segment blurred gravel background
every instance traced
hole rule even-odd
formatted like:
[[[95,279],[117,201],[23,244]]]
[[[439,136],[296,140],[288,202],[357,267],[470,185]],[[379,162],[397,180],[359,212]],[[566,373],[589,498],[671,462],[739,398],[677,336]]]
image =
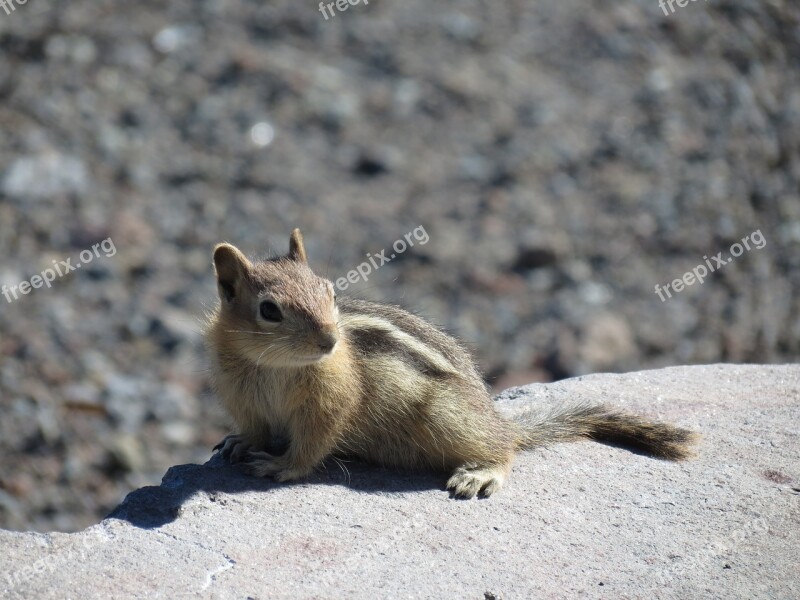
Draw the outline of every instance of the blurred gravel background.
[[[656,0],[480,1],[371,0],[325,22],[316,2],[221,0],[154,2],[30,0],[0,21],[0,284],[14,285],[110,236],[117,251],[11,303],[0,300],[0,528],[77,530],[99,519],[133,487],[156,483],[169,465],[205,460],[227,426],[208,389],[200,328],[203,312],[216,301],[209,253],[214,243],[227,239],[250,253],[285,252],[291,227],[302,227],[313,265],[335,279],[421,224],[430,237],[347,293],[404,304],[466,339],[494,387],[590,373],[716,361],[777,363],[798,360],[800,346],[800,5],[787,0],[694,2],[665,17]],[[767,242],[663,304],[653,291],[759,228]]]

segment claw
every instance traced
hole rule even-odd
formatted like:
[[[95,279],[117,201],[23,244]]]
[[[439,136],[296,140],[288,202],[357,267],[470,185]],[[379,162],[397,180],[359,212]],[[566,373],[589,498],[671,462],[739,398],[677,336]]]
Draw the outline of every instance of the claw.
[[[248,451],[251,447],[250,443],[241,435],[232,434],[227,436],[218,444],[214,447],[213,451],[218,451],[223,458],[233,463],[238,462],[242,454]]]

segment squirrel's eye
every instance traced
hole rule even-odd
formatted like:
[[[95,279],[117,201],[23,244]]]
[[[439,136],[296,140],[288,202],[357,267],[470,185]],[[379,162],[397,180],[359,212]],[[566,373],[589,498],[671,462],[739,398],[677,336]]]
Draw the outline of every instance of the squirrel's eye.
[[[260,314],[264,320],[271,322],[282,322],[283,316],[278,306],[273,301],[263,301],[260,305]]]

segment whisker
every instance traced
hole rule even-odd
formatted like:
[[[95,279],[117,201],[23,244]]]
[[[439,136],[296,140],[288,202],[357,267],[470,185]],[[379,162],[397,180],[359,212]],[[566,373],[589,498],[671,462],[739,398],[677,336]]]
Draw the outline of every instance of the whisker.
[[[261,332],[242,330],[226,330],[226,333],[241,333],[245,334],[264,335],[271,336],[276,334],[272,332]]]
[[[338,465],[345,475],[347,480],[347,484],[350,485],[351,483],[351,478],[349,470],[347,469],[345,464],[339,459],[335,457],[332,457],[335,463]]]

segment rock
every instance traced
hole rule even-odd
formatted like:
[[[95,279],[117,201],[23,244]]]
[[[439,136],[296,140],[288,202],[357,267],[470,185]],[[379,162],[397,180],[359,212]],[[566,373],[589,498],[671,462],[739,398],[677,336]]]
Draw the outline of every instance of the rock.
[[[475,42],[479,39],[482,30],[481,23],[477,20],[463,13],[458,12],[445,15],[442,19],[442,26],[445,32],[460,41],[471,43]]]
[[[118,597],[342,597],[357,598],[432,597],[517,598],[534,597],[693,598],[702,597],[793,598],[800,584],[800,460],[796,423],[800,422],[800,366],[711,365],[609,375],[592,375],[550,384],[537,384],[507,390],[497,397],[499,409],[510,413],[527,405],[599,400],[698,430],[703,436],[696,460],[676,465],[610,446],[586,442],[521,453],[506,488],[488,500],[455,501],[443,491],[443,475],[402,474],[349,462],[331,462],[308,482],[288,485],[252,478],[215,457],[204,465],[182,465],[170,469],[160,485],[133,491],[105,521],[77,534],[0,533],[0,596],[5,598]]]
[[[89,175],[85,164],[78,158],[54,152],[48,152],[39,155],[25,156],[16,159],[11,165],[3,178],[2,185],[2,191],[9,196],[25,198],[47,199],[54,195],[63,194],[81,194],[86,192],[89,186]]]
[[[532,270],[555,265],[561,257],[567,254],[570,249],[570,242],[562,232],[526,231],[523,237],[518,254],[514,262],[511,266],[512,271],[520,273]]]
[[[196,429],[189,423],[185,421],[171,421],[163,424],[161,427],[162,434],[166,440],[173,444],[181,446],[189,446],[196,438]]]
[[[511,269],[516,272],[522,272],[543,267],[550,266],[556,263],[557,258],[555,253],[551,250],[547,248],[528,247],[521,249],[517,258]]]
[[[630,357],[634,353],[636,348],[631,329],[626,320],[620,315],[612,313],[603,313],[593,317],[588,323],[584,335],[584,340],[580,347],[579,353],[583,361],[591,366],[591,371],[603,370]]]
[[[166,27],[159,31],[153,38],[152,42],[154,47],[160,52],[164,54],[169,54],[184,47],[195,43],[201,39],[203,31],[197,25],[182,25],[174,25]]]
[[[147,381],[139,378],[122,375],[115,373],[110,373],[105,377],[106,389],[106,408],[118,423],[120,428],[126,431],[136,431],[146,417],[147,408],[143,396],[147,388],[152,388]]]
[[[125,472],[134,472],[143,470],[145,464],[144,453],[144,449],[141,443],[135,436],[128,434],[122,434],[114,439],[109,449],[109,469],[120,469]]]

